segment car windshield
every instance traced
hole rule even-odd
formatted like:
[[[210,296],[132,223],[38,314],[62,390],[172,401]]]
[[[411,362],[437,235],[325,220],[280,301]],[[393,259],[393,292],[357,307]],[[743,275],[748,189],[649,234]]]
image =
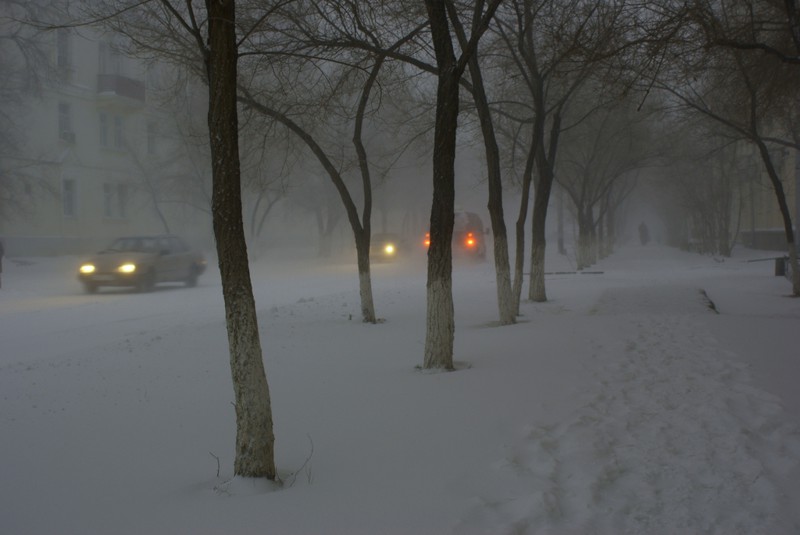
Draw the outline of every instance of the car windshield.
[[[129,237],[116,239],[107,250],[111,252],[154,252],[158,251],[157,244],[157,240],[154,238],[140,237]]]

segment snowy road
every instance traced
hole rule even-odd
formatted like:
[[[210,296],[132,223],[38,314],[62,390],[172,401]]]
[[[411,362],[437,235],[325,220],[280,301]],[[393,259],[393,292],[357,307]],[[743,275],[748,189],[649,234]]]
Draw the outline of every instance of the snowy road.
[[[548,277],[548,304],[524,303],[518,325],[497,328],[494,279],[491,263],[455,266],[456,359],[466,365],[456,373],[420,374],[424,336],[425,264],[374,266],[376,310],[387,322],[372,326],[360,324],[355,266],[255,262],[253,277],[275,418],[279,470],[288,484],[279,491],[230,482],[234,428],[219,278],[212,268],[196,288],[167,287],[148,294],[121,292],[84,296],[73,274],[75,259],[34,259],[28,264],[6,264],[0,306],[0,532],[12,535],[177,534],[261,534],[266,526],[276,535],[388,534],[689,534],[796,535],[800,530],[800,389],[796,339],[800,322],[800,300],[786,298],[787,284],[763,266],[736,259],[723,262],[658,247],[622,249],[596,266],[601,275],[563,275]],[[706,290],[721,314],[711,311],[700,289]]]

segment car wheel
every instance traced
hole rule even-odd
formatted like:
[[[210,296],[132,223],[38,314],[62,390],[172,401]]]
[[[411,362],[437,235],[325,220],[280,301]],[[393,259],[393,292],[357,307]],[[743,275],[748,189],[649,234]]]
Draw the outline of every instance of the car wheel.
[[[88,283],[84,283],[84,287],[85,293],[90,294],[94,294],[97,292],[98,288],[97,284],[87,282]]]
[[[150,269],[140,280],[137,286],[137,291],[142,292],[147,292],[152,291],[154,287],[156,282],[156,274],[155,269]]]
[[[198,270],[196,266],[192,265],[189,269],[189,274],[185,280],[185,285],[188,287],[195,287],[197,284],[199,275]]]

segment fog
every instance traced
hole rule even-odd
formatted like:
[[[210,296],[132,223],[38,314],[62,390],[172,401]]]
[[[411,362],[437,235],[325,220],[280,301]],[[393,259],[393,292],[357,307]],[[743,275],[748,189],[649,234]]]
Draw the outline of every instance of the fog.
[[[723,17],[699,4],[655,14],[650,3],[451,3],[437,25],[436,3],[358,2],[236,2],[236,25],[208,21],[204,6],[233,7],[234,3],[144,2],[119,12],[119,2],[0,1],[0,417],[0,532],[12,534],[317,534],[654,533],[797,534],[800,530],[800,437],[797,340],[800,288],[785,275],[788,229],[800,220],[800,175],[797,155],[796,42],[777,30],[763,53],[725,46],[729,21],[738,35],[762,36],[741,13],[754,13],[771,28],[791,28],[777,3],[733,4]],[[236,476],[236,403],[226,310],[217,254],[212,217],[239,231],[239,219],[212,209],[212,163],[225,163],[242,190],[225,208],[241,211],[259,342],[271,398],[278,479],[271,481]],[[452,281],[429,281],[427,245],[434,206],[434,165],[453,159],[456,220],[480,222],[452,242]],[[428,366],[428,334],[438,319],[431,290],[448,289],[440,310],[453,341],[451,366]],[[368,226],[374,238],[369,270],[376,317],[366,318],[354,237]],[[237,100],[236,139],[222,139],[220,122],[209,124],[209,101],[223,85]],[[207,60],[219,51],[210,29],[236,28],[236,78],[220,76]],[[509,254],[496,245],[489,210],[490,177],[498,179]],[[160,236],[148,250],[97,253],[119,236]],[[511,277],[522,283],[519,306],[507,320],[503,287]],[[238,143],[238,157],[212,162],[211,146]],[[434,33],[452,44],[455,66],[434,42]],[[461,75],[459,94],[441,92],[450,75]],[[437,110],[457,110],[452,123],[437,123]],[[544,243],[531,244],[545,208]],[[498,9],[481,25],[472,7]],[[548,299],[532,295],[540,274]],[[516,253],[519,219],[526,247]],[[442,139],[455,131],[455,155]],[[545,250],[545,257],[532,266],[533,251]]]

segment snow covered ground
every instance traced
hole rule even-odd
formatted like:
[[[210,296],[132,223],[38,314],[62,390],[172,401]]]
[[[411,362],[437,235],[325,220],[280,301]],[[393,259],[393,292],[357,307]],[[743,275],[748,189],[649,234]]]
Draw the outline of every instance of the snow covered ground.
[[[146,295],[117,290],[84,296],[74,276],[75,258],[6,259],[0,293],[0,532],[7,534],[481,534],[800,534],[800,300],[789,298],[789,281],[772,275],[772,262],[745,262],[771,255],[742,249],[725,262],[655,246],[623,248],[591,269],[602,273],[548,275],[548,304],[524,303],[519,324],[498,328],[492,264],[457,264],[454,275],[457,373],[420,372],[424,340],[425,258],[374,266],[375,304],[385,323],[367,326],[358,321],[357,278],[353,264],[323,266],[310,259],[296,264],[267,253],[252,269],[274,414],[281,487],[232,478],[234,418],[219,276],[213,267],[196,288],[164,287]],[[568,270],[569,260],[549,253],[549,269]]]

